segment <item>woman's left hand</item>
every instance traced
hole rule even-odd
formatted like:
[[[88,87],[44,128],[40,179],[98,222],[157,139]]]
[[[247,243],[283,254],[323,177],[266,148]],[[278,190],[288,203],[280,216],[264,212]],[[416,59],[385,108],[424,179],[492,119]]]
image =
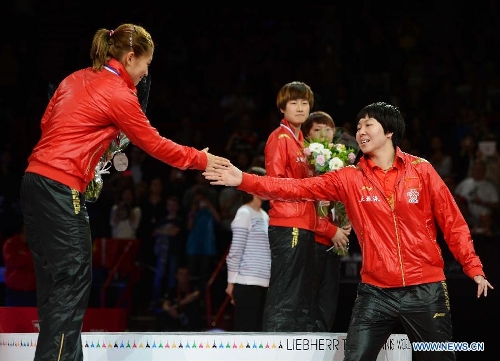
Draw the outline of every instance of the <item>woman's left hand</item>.
[[[478,286],[477,291],[477,298],[480,298],[483,294],[486,298],[487,294],[488,288],[490,289],[494,289],[494,288],[485,277],[481,275],[478,275],[473,278],[475,282],[476,282]]]

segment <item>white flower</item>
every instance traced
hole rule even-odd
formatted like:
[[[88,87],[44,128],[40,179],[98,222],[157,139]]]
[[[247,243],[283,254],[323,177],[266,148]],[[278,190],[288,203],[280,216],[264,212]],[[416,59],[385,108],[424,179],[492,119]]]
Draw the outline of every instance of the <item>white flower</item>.
[[[321,153],[325,148],[323,144],[314,142],[309,145],[309,150],[310,148],[311,152]]]
[[[329,162],[329,166],[330,170],[336,170],[342,168],[344,165],[343,161],[339,158],[337,157],[333,157]]]
[[[331,158],[332,154],[331,150],[326,148],[322,150],[321,153],[325,158],[325,159],[329,160]]]

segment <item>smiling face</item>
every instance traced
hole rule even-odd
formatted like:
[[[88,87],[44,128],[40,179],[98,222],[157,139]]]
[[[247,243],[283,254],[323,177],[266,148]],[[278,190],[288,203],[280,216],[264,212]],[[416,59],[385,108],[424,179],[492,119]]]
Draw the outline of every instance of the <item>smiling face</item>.
[[[379,155],[383,152],[393,152],[394,148],[392,142],[392,132],[386,134],[381,124],[374,118],[370,118],[368,115],[358,121],[356,135],[356,139],[361,150],[364,154],[373,155]]]
[[[134,52],[130,52],[126,54],[124,61],[125,69],[132,79],[135,86],[137,86],[144,77],[148,75],[148,69],[152,61],[153,57],[153,50],[151,52],[145,55],[140,57],[136,57]]]

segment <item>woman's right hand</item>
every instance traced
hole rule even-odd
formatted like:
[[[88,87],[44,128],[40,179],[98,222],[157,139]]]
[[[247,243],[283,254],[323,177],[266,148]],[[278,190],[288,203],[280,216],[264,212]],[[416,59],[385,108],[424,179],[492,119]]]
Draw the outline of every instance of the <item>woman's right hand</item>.
[[[232,283],[228,283],[225,291],[228,296],[229,296],[231,300],[231,304],[235,305],[234,304],[234,300],[233,295],[234,284]]]

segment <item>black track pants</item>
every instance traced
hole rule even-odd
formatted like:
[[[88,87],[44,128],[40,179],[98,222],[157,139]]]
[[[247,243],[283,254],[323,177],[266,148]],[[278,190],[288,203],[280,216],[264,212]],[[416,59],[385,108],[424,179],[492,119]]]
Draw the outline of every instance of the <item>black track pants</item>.
[[[330,247],[315,241],[315,260],[312,291],[313,295],[311,301],[311,305],[308,317],[308,332],[331,332],[333,327],[336,315],[338,302],[340,283],[340,279],[341,257],[334,252],[327,251]]]
[[[312,294],[312,279],[314,267],[314,235],[312,231],[295,228],[269,226],[269,238],[272,261],[271,262],[271,272],[269,288],[267,294],[263,318],[263,332],[307,332],[308,315]]]
[[[91,286],[91,268],[92,246],[89,222],[83,194],[60,183],[32,173],[26,173],[23,178],[21,189],[21,199],[23,215],[27,231],[28,244],[33,254],[37,285],[37,299],[40,328],[35,356],[35,361],[73,360],[78,361],[83,360],[81,333],[83,319],[88,303]]]
[[[452,325],[449,299],[446,282],[438,282],[406,287],[385,289],[366,284],[359,284],[357,297],[353,309],[346,340],[344,361],[374,361],[392,331],[395,324],[401,322],[411,342],[452,342]],[[412,359],[416,361],[452,361],[456,360],[454,352],[419,351],[421,352],[413,352]]]

